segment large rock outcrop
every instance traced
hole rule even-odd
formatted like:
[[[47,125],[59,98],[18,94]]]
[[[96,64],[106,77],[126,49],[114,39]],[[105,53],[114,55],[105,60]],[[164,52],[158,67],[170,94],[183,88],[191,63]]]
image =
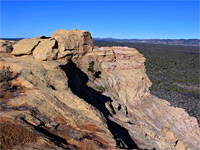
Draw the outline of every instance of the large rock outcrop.
[[[44,60],[53,60],[57,58],[58,50],[57,41],[53,39],[45,39],[43,40],[42,40],[40,44],[37,46],[33,52],[33,55],[35,59]]]
[[[16,49],[13,52],[14,56],[9,54],[1,54],[0,59],[0,67],[4,66],[10,66],[14,72],[12,83],[12,91],[2,91],[0,101],[0,117],[20,124],[33,132],[39,133],[39,137],[34,144],[28,143],[16,146],[15,149],[32,149],[30,148],[47,149],[51,148],[58,149],[124,149],[189,150],[199,150],[200,144],[200,131],[196,118],[189,116],[182,108],[174,108],[166,101],[150,95],[149,89],[151,83],[146,74],[144,64],[145,58],[135,48],[121,47],[93,47],[91,35],[87,32],[58,30],[54,33],[54,38],[42,39],[39,37],[29,40],[38,40],[39,44],[26,55],[22,57],[15,57]],[[80,37],[84,40],[83,35],[77,38],[70,38],[73,32],[78,32],[82,35],[86,34],[90,41],[84,45],[90,45],[89,49],[79,46],[85,42],[80,42]],[[36,61],[39,60],[49,60],[47,61]],[[54,53],[58,55],[50,55]]]
[[[94,47],[94,41],[91,36],[91,34],[87,31],[82,31],[75,29],[74,29],[71,31],[66,30],[62,29],[58,30],[57,30],[52,34],[52,38],[54,38],[58,41],[59,51],[58,58],[61,58],[66,56],[67,55],[72,53],[72,51],[75,51],[75,53],[83,54],[87,52],[87,51],[91,51]]]
[[[76,54],[82,55],[89,51],[91,51],[94,47],[94,41],[91,36],[91,34],[87,31],[82,31],[75,29],[71,31],[60,29],[61,30],[56,30],[52,35],[51,39],[47,37],[43,36],[36,37],[31,39],[23,39],[18,42],[14,45],[14,48],[12,54],[16,56],[26,55],[30,55],[33,54],[33,55],[36,59],[45,60],[51,60],[56,59],[63,58],[69,55]]]
[[[20,55],[19,56],[23,55],[27,55],[32,54],[32,53],[35,48],[39,43],[40,41],[37,39],[22,39],[13,46],[14,50],[13,48],[12,54],[16,55],[16,56]]]
[[[28,56],[25,58],[5,58],[1,61],[0,66],[5,65],[11,67],[15,73],[21,73],[19,77],[13,81],[13,86],[23,89],[15,91],[17,96],[9,99],[8,102],[2,95],[1,102],[1,111],[0,116],[12,120],[17,118],[16,123],[27,125],[46,131],[43,133],[47,140],[48,141],[42,140],[39,147],[35,146],[40,149],[48,149],[45,145],[51,145],[53,140],[57,146],[61,145],[65,148],[70,148],[77,149],[81,148],[86,149],[97,149],[113,147],[116,145],[112,135],[108,129],[106,121],[103,116],[99,113],[97,109],[86,102],[82,99],[73,94],[68,86],[68,79],[65,74],[65,72],[58,66],[65,65],[69,62],[42,62],[36,61],[32,56]],[[22,147],[24,149],[32,147],[34,145]],[[45,139],[43,136],[38,139]],[[47,131],[52,134],[48,135]]]
[[[101,86],[105,88],[103,94],[111,98],[111,101],[105,103],[105,107],[109,110],[112,115],[111,120],[116,122],[127,130],[132,138],[140,148],[166,150],[179,149],[199,149],[200,145],[199,143],[200,139],[200,132],[196,118],[189,116],[183,109],[170,106],[169,102],[162,100],[150,95],[149,90],[151,83],[146,74],[144,63],[145,59],[135,48],[121,47],[100,47],[102,48],[97,48],[81,57],[73,57],[72,59],[82,71],[86,73],[90,79],[87,83],[89,86],[97,90]],[[88,69],[88,64],[93,61],[94,72],[92,74]],[[100,77],[95,77],[95,72],[101,72]]]
[[[149,88],[151,85],[151,83],[147,76],[145,72],[145,67],[144,65],[145,59],[142,54],[140,54],[137,50],[133,48],[123,47],[103,47],[99,48],[95,48],[93,51],[86,53],[82,58],[74,56],[72,59],[76,63],[78,68],[85,72],[89,77],[94,78],[95,76],[95,72],[100,72],[101,78],[96,78],[87,84],[92,86],[94,81],[94,84],[98,86],[102,86],[106,89],[107,93],[112,93],[113,98],[120,101],[126,105],[129,103],[140,103],[143,98],[149,94]],[[92,74],[88,70],[88,65],[90,62],[94,62],[94,73]]]

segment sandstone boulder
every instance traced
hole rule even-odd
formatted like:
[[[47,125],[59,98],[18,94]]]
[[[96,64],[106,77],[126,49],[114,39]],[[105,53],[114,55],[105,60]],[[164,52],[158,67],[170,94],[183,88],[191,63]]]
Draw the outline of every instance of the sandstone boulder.
[[[57,58],[58,51],[57,46],[58,48],[57,44],[58,45],[56,40],[52,39],[44,39],[43,41],[42,39],[38,46],[34,49],[33,54],[33,55],[35,59],[44,60],[53,60]]]
[[[87,31],[82,31],[74,29],[71,31],[66,30],[62,29],[58,30],[57,30],[52,34],[52,38],[55,38],[58,42],[59,53],[58,54],[58,58],[61,58],[67,55],[72,53],[72,50],[74,53],[83,54],[87,52],[87,51],[91,51],[94,47],[94,42],[92,38],[90,33]]]
[[[32,54],[33,51],[38,44],[39,44],[40,40],[38,39],[23,39],[19,41],[12,47],[14,48],[12,54],[17,56],[24,55],[28,55]]]

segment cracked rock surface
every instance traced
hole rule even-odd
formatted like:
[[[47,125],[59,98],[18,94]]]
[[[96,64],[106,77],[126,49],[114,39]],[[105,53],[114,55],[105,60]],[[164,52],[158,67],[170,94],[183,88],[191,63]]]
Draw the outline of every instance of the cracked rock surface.
[[[34,133],[38,135],[34,143],[26,143],[22,145],[14,145],[13,148],[18,149],[32,149],[36,148],[41,149],[78,149],[129,149],[184,150],[199,150],[200,144],[200,130],[196,118],[189,116],[184,109],[172,107],[169,102],[151,95],[149,89],[151,82],[146,74],[144,65],[145,59],[136,49],[125,47],[94,47],[91,36],[89,32],[76,30],[71,31],[59,30],[50,38],[39,37],[17,42],[12,53],[0,53],[0,67],[6,66],[10,66],[13,71],[12,87],[10,91],[1,91],[0,104],[0,114],[1,122],[13,121]],[[85,43],[85,48],[79,45]],[[37,56],[43,59],[37,59],[36,56]],[[19,52],[18,47],[22,47]],[[78,42],[78,48],[76,42]]]

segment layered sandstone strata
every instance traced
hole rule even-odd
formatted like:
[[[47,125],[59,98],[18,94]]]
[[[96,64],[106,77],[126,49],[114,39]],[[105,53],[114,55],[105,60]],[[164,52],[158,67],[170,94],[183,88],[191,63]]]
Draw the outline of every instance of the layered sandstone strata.
[[[91,36],[88,32],[75,30],[71,31],[62,30],[58,30],[51,36],[54,38],[47,38],[41,37],[20,41],[14,46],[13,55],[2,53],[0,57],[0,66],[10,66],[15,74],[12,85],[16,89],[8,93],[15,95],[9,97],[1,94],[1,117],[7,118],[27,127],[34,132],[40,133],[40,139],[34,144],[27,144],[18,148],[28,149],[32,148],[47,149],[50,147],[57,149],[116,149],[120,148],[125,149],[147,149],[170,150],[198,150],[200,146],[200,132],[197,121],[194,117],[189,116],[183,109],[173,107],[166,101],[150,95],[149,89],[151,83],[146,74],[144,65],[145,59],[136,49],[125,47],[94,47]],[[20,53],[18,47],[23,47]]]

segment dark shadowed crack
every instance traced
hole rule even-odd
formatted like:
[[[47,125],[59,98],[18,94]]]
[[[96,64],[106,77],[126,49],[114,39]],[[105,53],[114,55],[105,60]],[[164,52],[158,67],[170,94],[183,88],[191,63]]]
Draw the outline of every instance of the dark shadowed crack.
[[[74,145],[69,145],[65,139],[53,133],[52,133],[47,129],[43,126],[39,125],[40,126],[36,126],[26,120],[27,119],[21,118],[21,120],[25,122],[27,124],[33,127],[37,132],[41,133],[41,134],[52,142],[59,147],[60,147],[66,150],[73,150],[70,148],[68,147],[70,146],[74,148],[72,149],[75,150],[76,148],[76,146]]]
[[[85,101],[93,106],[99,110],[104,116],[107,121],[108,128],[112,134],[116,142],[116,146],[119,148],[126,149],[138,149],[138,147],[131,137],[130,136],[127,130],[118,124],[114,122],[109,119],[109,116],[112,116],[105,106],[105,103],[109,101],[111,102],[112,101],[110,98],[103,95],[99,92],[87,86],[88,78],[88,76],[78,68],[77,68],[75,63],[74,63],[70,60],[68,64],[66,65],[62,65],[60,66],[64,71],[66,74],[69,80],[68,79],[68,84],[73,93],[79,97],[85,100]]]

